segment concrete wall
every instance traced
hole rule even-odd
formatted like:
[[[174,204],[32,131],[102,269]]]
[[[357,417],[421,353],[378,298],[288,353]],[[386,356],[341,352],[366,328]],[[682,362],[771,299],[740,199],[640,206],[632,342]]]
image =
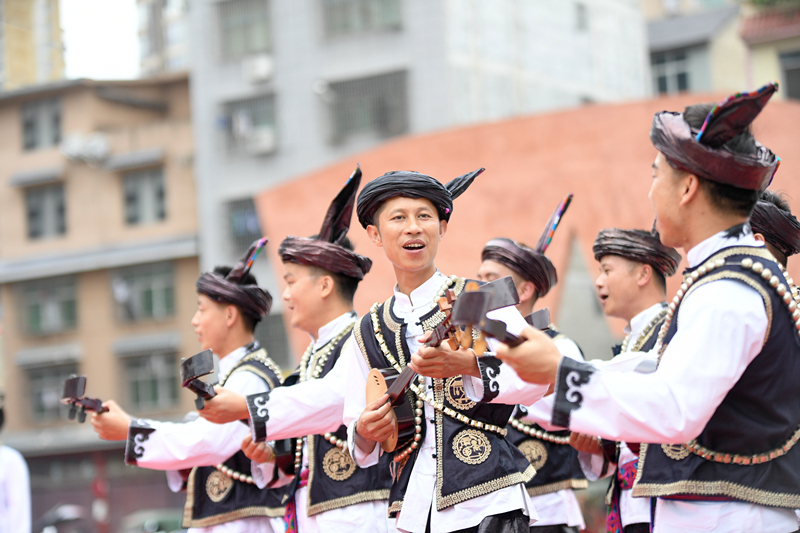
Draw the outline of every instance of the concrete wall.
[[[709,45],[709,58],[712,70],[710,90],[723,92],[735,92],[743,90],[747,85],[746,73],[747,61],[747,46],[739,34],[740,19],[736,18],[730,21],[720,32],[715,35]]]
[[[27,85],[60,79],[64,76],[64,61],[59,16],[59,0],[14,0],[2,2],[3,36],[2,41],[3,67],[2,72],[3,78],[0,83],[5,90],[12,89]]]

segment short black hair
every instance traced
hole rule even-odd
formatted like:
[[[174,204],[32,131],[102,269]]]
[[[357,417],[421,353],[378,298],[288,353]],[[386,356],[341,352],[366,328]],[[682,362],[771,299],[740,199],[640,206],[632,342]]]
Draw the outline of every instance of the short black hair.
[[[313,268],[317,270],[321,275],[328,275],[333,279],[337,294],[345,302],[352,305],[355,293],[358,287],[360,280],[356,278],[339,273],[331,272],[323,268],[314,266]],[[354,251],[354,246],[346,235],[338,244],[349,251]],[[310,238],[318,238],[318,235],[315,235]]]
[[[712,204],[718,209],[725,212],[732,212],[741,216],[749,217],[759,197],[759,191],[744,189],[712,181],[698,176],[701,186],[710,199]],[[715,145],[709,144],[712,148],[725,148],[734,153],[746,155],[755,155],[758,151],[755,139],[749,126],[727,142]],[[684,120],[695,130],[700,130],[708,115],[716,104],[707,103],[688,106],[684,112]]]
[[[255,317],[247,313],[240,307],[228,302],[220,302],[229,305],[234,305],[238,309],[243,321],[243,323],[247,331],[254,333],[257,325],[260,321],[262,317]],[[257,281],[254,275],[249,272],[242,278],[240,283],[243,285],[258,285]],[[213,272],[225,278],[233,268],[229,266],[218,266],[213,269]]]

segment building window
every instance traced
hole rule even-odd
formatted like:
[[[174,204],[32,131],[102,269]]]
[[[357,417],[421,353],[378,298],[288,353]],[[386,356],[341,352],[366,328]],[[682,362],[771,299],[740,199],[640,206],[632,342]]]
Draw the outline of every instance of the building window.
[[[125,220],[128,225],[146,224],[164,220],[166,216],[164,179],[162,167],[127,173],[123,177],[125,212]]]
[[[226,59],[234,59],[250,54],[270,51],[271,37],[269,15],[269,6],[267,0],[229,0],[219,4],[219,13],[221,44],[221,56]]]
[[[23,104],[22,111],[23,147],[25,151],[54,146],[61,142],[61,104],[60,99],[54,98]]]
[[[281,368],[293,368],[296,364],[292,357],[285,326],[282,315],[275,314],[265,316],[257,325],[254,334],[255,338],[263,348],[265,348],[272,360]]]
[[[127,268],[114,274],[112,280],[112,293],[117,309],[117,316],[121,321],[156,320],[164,319],[173,316],[175,312],[174,283],[173,263],[158,263]]]
[[[170,408],[177,404],[178,394],[178,385],[176,355],[172,353],[162,354],[126,358],[126,376],[128,381],[130,406],[136,410],[149,410]]]
[[[325,35],[330,36],[353,34],[371,31],[390,30],[396,30],[401,28],[401,11],[400,0],[322,0]]]
[[[588,10],[586,5],[582,3],[576,3],[575,7],[576,9],[576,29],[579,31],[587,31],[589,28],[588,14]]]
[[[27,225],[27,231],[29,239],[39,239],[59,236],[65,234],[66,230],[64,188],[62,183],[48,186],[33,187],[25,190]]]
[[[53,365],[47,367],[28,369],[29,387],[33,418],[38,421],[49,421],[67,417],[68,407],[60,403],[60,399],[64,380],[72,374],[78,374],[77,364],[69,364]]]
[[[393,73],[330,84],[333,133],[333,142],[340,142],[351,136],[366,133],[387,137],[407,132],[408,120],[406,81],[406,73],[402,71]]]
[[[267,95],[249,99],[227,103],[224,108],[225,122],[227,127],[228,149],[232,152],[240,152],[258,155],[272,153],[276,148],[275,117],[275,99],[273,95]]]
[[[800,50],[792,52],[780,54],[780,60],[783,77],[783,89],[787,98],[796,99],[800,99]]]
[[[245,252],[254,241],[261,238],[262,234],[254,204],[252,198],[234,201],[229,203],[229,216],[231,235],[233,243],[235,247],[235,252],[240,255]]]
[[[21,291],[23,306],[23,329],[28,333],[34,335],[45,335],[73,329],[77,326],[77,316],[76,285],[74,276],[42,279],[22,284]]]
[[[690,81],[688,61],[688,57],[685,50],[679,50],[677,51],[659,52],[651,55],[651,60],[654,85],[654,90],[656,94],[673,94],[690,90]]]

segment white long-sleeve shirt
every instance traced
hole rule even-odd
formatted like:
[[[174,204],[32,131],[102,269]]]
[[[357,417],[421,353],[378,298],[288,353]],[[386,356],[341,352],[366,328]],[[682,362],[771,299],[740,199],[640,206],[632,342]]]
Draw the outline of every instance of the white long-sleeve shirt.
[[[341,426],[344,403],[344,391],[351,385],[346,376],[340,372],[334,373],[340,366],[338,360],[329,373],[321,379],[311,379],[314,368],[310,363],[305,373],[307,381],[288,387],[280,387],[271,392],[266,406],[269,410],[269,419],[267,423],[267,436],[272,440],[301,437],[335,431]],[[298,531],[305,533],[343,532],[364,533],[390,533],[395,531],[394,520],[388,519],[388,504],[387,500],[364,502],[308,516],[308,487],[301,487],[296,492],[295,497]],[[321,349],[349,325],[358,323],[356,314],[352,312],[342,315],[320,328],[316,339],[312,338],[314,352]],[[253,472],[264,472],[254,476],[263,488],[265,479],[271,479],[272,471],[268,465],[253,463]],[[307,442],[303,443],[303,469],[307,469],[309,462]]]
[[[580,505],[573,489],[569,488],[553,492],[529,497],[539,517],[536,526],[558,525],[563,524],[585,530],[585,524],[582,514]],[[553,340],[561,354],[579,361],[584,361],[581,351],[573,340],[565,337],[557,337]],[[523,422],[536,422],[538,421],[527,416],[519,417]]]
[[[767,318],[763,301],[758,292],[743,283],[724,279],[697,287],[681,304],[679,329],[668,345],[657,371],[649,374],[605,371],[604,365],[592,375],[588,383],[577,387],[582,399],[581,406],[571,412],[570,427],[573,431],[633,442],[662,443],[683,443],[695,438],[700,434],[724,398],[762,348],[767,330]],[[799,526],[793,511],[742,502],[688,502],[658,498],[654,533],[674,533],[692,531],[785,533],[794,532]],[[718,250],[731,246],[762,246],[751,234],[728,238],[725,232],[720,232],[698,244],[686,254],[689,265],[695,267]]]
[[[28,466],[21,454],[15,450],[6,446],[0,446],[0,533],[31,533],[31,505],[30,480]]]
[[[198,418],[190,422],[171,423],[146,420],[147,424],[155,429],[141,445],[142,451],[141,457],[137,457],[137,466],[158,470],[177,470],[191,468],[197,466],[213,466],[223,462],[240,450],[242,441],[249,433],[248,427],[237,421],[219,425]],[[283,518],[252,517],[237,520],[205,528],[191,528],[192,533],[281,533],[285,528]],[[225,384],[226,388],[243,395],[266,392],[269,388],[262,378],[251,372],[241,371],[230,375]],[[219,374],[223,375],[230,371],[247,353],[246,347],[242,347],[219,359]]]
[[[435,506],[436,458],[435,427],[429,425],[413,466],[402,509],[397,518],[397,528],[402,531],[423,533],[430,514],[430,530],[445,533],[476,526],[484,517],[521,509],[534,522],[537,516],[522,482],[457,504],[440,511]],[[350,378],[345,399],[344,420],[348,428],[349,443],[351,454],[361,467],[371,466],[377,462],[381,449],[377,444],[370,454],[363,453],[354,443],[354,425],[366,406],[364,393],[367,375],[370,369],[357,343],[351,341],[345,346],[339,363]],[[421,345],[418,339],[424,332],[419,322],[421,317],[428,313],[438,291],[448,279],[438,270],[432,277],[411,293],[410,297],[401,293],[395,285],[393,313],[407,324],[406,339],[410,354],[417,352]],[[511,333],[519,333],[527,324],[515,308],[504,308],[491,313],[490,318],[503,320]],[[525,391],[517,375],[505,388],[519,394],[528,395],[529,403],[533,403],[543,395],[548,387],[541,387],[532,393],[530,387]],[[482,397],[483,385],[482,379],[464,379],[465,392],[469,395],[476,395],[473,389],[482,391],[477,396]],[[424,423],[428,425],[435,415],[433,408],[426,402],[424,408]],[[426,378],[426,387],[432,386],[432,379]],[[500,373],[505,381],[505,375],[510,375],[511,371]],[[496,342],[490,339],[489,347],[496,346]],[[499,397],[493,400],[498,403],[502,401]]]

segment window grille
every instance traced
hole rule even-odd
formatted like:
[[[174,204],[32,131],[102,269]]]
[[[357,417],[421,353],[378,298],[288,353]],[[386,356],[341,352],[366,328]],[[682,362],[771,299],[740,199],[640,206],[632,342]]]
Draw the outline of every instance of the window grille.
[[[236,254],[240,255],[245,252],[254,241],[262,237],[262,234],[252,197],[247,199],[234,201],[229,203],[229,218],[231,235]]]
[[[41,422],[67,418],[68,407],[60,403],[60,398],[64,380],[72,374],[78,374],[77,364],[65,364],[31,369],[27,370],[32,414],[34,419]]]
[[[24,104],[21,109],[23,147],[26,151],[53,146],[59,144],[61,140],[61,103],[59,98],[53,98]]]
[[[175,292],[174,271],[172,263],[158,263],[154,264],[141,265],[120,270],[113,275],[111,283],[112,295],[116,305],[118,319],[126,322],[142,320],[160,320],[174,316],[175,312]]]
[[[234,59],[250,54],[270,51],[271,45],[271,37],[269,11],[269,4],[267,0],[229,0],[219,4],[218,17],[219,15],[221,46],[221,56],[225,59]]]
[[[66,229],[64,187],[60,182],[59,184],[29,188],[25,190],[27,231],[29,239],[38,239],[58,236],[65,234]]]
[[[800,51],[793,51],[795,52],[784,53],[780,55],[780,60],[783,79],[783,85],[781,88],[788,99],[800,99]]]
[[[244,100],[229,102],[224,105],[224,120],[227,131],[227,142],[229,151],[233,153],[246,153],[257,155],[270,153],[276,149],[275,116],[275,103],[274,95],[265,95]]]
[[[44,335],[74,329],[77,325],[76,283],[73,276],[43,279],[21,284],[20,288],[23,306],[22,320],[24,330],[30,335]]]
[[[368,133],[384,137],[388,137],[405,133],[408,128],[408,117],[406,71],[401,71],[330,84],[332,120],[332,139],[334,143],[343,141],[351,136]]]
[[[146,224],[166,219],[165,192],[163,168],[155,168],[140,171],[126,173],[123,177],[124,203],[125,209],[125,222],[129,225]]]
[[[178,397],[177,358],[175,353],[161,353],[138,357],[131,357],[126,359],[126,376],[128,383],[130,405],[133,409],[140,410],[166,409],[177,405]]]
[[[679,50],[675,51],[659,52],[651,55],[651,62],[653,75],[654,91],[657,94],[674,94],[691,90],[688,60],[688,53],[684,50]]]
[[[341,35],[356,34],[370,31],[397,30],[401,28],[401,11],[400,0],[322,0],[325,34],[330,37]]]

